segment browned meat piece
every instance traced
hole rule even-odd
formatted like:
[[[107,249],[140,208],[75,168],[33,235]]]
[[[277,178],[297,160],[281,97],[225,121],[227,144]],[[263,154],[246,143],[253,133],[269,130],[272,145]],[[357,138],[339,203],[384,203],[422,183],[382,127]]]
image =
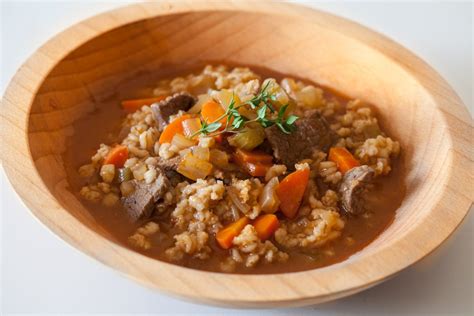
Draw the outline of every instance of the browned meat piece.
[[[304,159],[310,158],[315,150],[327,151],[337,137],[330,128],[328,123],[320,113],[315,111],[307,117],[301,118],[295,122],[296,130],[289,134],[282,133],[276,125],[265,129],[266,136],[273,150],[273,155],[290,169],[294,169],[295,164]]]
[[[341,193],[341,204],[343,209],[347,212],[353,214],[359,214],[364,211],[362,195],[367,189],[367,185],[371,183],[375,175],[375,171],[370,167],[366,165],[361,165],[363,166],[356,167],[348,171],[344,176],[341,184],[339,190],[340,195]]]
[[[165,170],[165,173],[169,180],[172,186],[174,187],[181,182],[182,182],[188,179],[186,178],[179,173],[173,170]]]
[[[196,100],[193,96],[187,93],[178,93],[159,102],[152,104],[151,107],[157,122],[157,127],[159,131],[162,131],[169,122],[170,116],[177,114],[180,110],[185,111],[189,110],[194,104]]]
[[[130,218],[134,221],[149,217],[153,211],[155,203],[159,202],[170,187],[170,182],[163,172],[160,172],[155,182],[148,184],[143,181],[133,180],[135,191],[131,195],[122,198],[122,202]]]
[[[180,182],[184,181],[185,179],[183,176],[176,171],[180,162],[181,162],[182,158],[181,156],[175,156],[175,157],[168,159],[159,158],[158,163],[158,167],[163,170],[165,174],[168,178],[173,186],[175,186]]]
[[[176,156],[174,157],[169,159],[165,159],[161,158],[158,160],[158,166],[162,169],[166,171],[170,171],[173,170],[173,171],[177,170],[178,166],[181,161],[181,156]]]

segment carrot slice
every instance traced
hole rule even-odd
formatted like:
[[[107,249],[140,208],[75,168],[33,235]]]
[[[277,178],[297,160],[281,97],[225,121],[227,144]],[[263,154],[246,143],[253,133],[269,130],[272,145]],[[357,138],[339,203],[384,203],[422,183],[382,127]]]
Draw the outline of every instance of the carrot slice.
[[[183,129],[182,122],[187,119],[191,118],[191,115],[186,114],[177,118],[167,125],[163,131],[160,136],[159,141],[160,144],[167,143],[171,143],[172,140],[175,134],[180,134],[184,135],[184,131]]]
[[[212,100],[210,100],[203,104],[201,110],[201,115],[206,123],[211,123],[217,121],[221,116],[225,114],[225,112],[221,105],[216,102]],[[222,130],[225,126],[226,122],[226,117],[223,118],[218,121],[222,124],[221,128]]]
[[[234,153],[233,158],[234,162],[238,165],[246,172],[250,175],[254,177],[263,177],[271,166],[271,163],[258,163],[247,162],[243,160],[244,158],[240,155],[238,153]]]
[[[128,148],[125,146],[121,145],[117,145],[109,151],[103,162],[104,166],[106,164],[111,164],[115,165],[115,167],[119,168],[123,167],[123,166],[125,162],[128,158]]]
[[[145,105],[150,105],[150,104],[164,100],[167,96],[160,96],[156,97],[142,99],[139,99],[125,100],[121,102],[121,105],[124,110],[129,113],[132,113],[136,111]]]
[[[222,116],[225,112],[221,105],[220,105],[216,102],[212,100],[208,101],[202,105],[201,110],[201,115],[203,119],[206,123],[211,123],[215,122],[218,118]],[[226,118],[224,116],[219,122],[223,125],[218,129],[222,131],[225,127],[226,122]],[[219,134],[214,136],[214,138],[217,142],[221,143],[223,141],[223,137],[222,134]],[[201,123],[199,119],[195,119],[199,121],[199,126],[201,126]],[[185,131],[186,133],[186,128]]]
[[[229,249],[232,245],[233,239],[240,234],[240,233],[246,225],[250,222],[248,218],[244,216],[238,220],[232,223],[221,230],[216,234],[216,239],[219,245],[224,249]]]
[[[310,169],[302,169],[294,172],[290,174],[283,179],[278,186],[276,190],[277,195],[280,200],[280,209],[285,216],[289,218],[294,218],[296,215],[300,205],[308,183],[309,179]]]
[[[252,176],[255,177],[263,177],[271,166],[270,164],[251,163],[247,162],[242,165],[242,166],[244,170]]]
[[[270,155],[259,151],[247,151],[242,149],[238,149],[237,148],[236,153],[243,162],[257,163],[266,164],[271,164],[273,159],[274,158]]]
[[[328,155],[329,160],[334,162],[337,164],[338,168],[343,174],[355,167],[360,166],[360,164],[358,160],[354,158],[354,157],[346,148],[342,147],[331,147],[329,153],[329,157]]]
[[[277,217],[273,214],[266,214],[258,217],[257,218],[253,223],[253,225],[255,229],[260,240],[265,240],[267,239],[278,229],[279,225],[279,221]]]

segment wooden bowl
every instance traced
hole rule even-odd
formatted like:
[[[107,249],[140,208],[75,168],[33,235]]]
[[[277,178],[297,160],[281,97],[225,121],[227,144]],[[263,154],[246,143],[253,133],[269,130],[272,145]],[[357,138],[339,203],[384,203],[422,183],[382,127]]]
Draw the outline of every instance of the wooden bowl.
[[[441,77],[424,62],[396,43],[355,23],[324,13],[297,6],[277,3],[237,2],[164,2],[138,4],[108,12],[82,22],[61,33],[45,44],[20,68],[4,95],[1,110],[1,156],[5,170],[15,189],[36,217],[60,237],[83,252],[145,285],[182,297],[207,303],[240,306],[284,306],[320,303],[352,294],[377,284],[424,257],[440,245],[459,225],[473,201],[471,119],[461,100]],[[162,66],[171,64],[190,65],[207,61],[223,61],[262,66],[285,73],[300,76],[377,105],[385,129],[402,143],[404,164],[408,167],[405,181],[407,193],[392,225],[370,245],[343,262],[327,267],[303,272],[269,275],[233,275],[192,270],[151,259],[117,244],[109,233],[99,226],[68,188],[61,154],[65,149],[67,137],[74,133],[71,124],[97,107],[116,87],[140,77],[158,74]]]

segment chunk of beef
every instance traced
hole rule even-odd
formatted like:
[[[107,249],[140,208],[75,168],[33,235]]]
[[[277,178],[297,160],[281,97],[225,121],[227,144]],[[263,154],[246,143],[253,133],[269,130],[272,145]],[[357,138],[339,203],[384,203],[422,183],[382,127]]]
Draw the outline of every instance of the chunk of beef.
[[[160,158],[158,161],[158,166],[162,169],[166,171],[176,171],[180,162],[181,162],[182,158],[182,157],[178,155],[169,159]]]
[[[135,188],[133,193],[126,197],[122,197],[122,202],[130,217],[134,222],[140,219],[149,217],[153,211],[155,203],[159,202],[170,187],[170,183],[164,172],[158,172],[158,177],[153,183],[148,184],[144,181],[133,180],[133,184]]]
[[[195,104],[196,100],[193,96],[187,93],[177,93],[167,98],[166,99],[151,105],[151,108],[153,112],[157,123],[157,127],[159,131],[162,131],[169,122],[169,117],[176,114],[180,111],[187,111]]]
[[[372,168],[366,165],[362,165],[354,168],[345,173],[341,184],[339,190],[340,195],[341,193],[341,204],[343,209],[347,212],[353,214],[361,214],[364,210],[364,203],[362,197],[362,195],[367,189],[368,184],[370,184],[374,178],[375,172]]]
[[[336,139],[336,134],[330,128],[328,123],[322,115],[318,112],[314,111],[308,116],[297,120],[295,124],[296,130],[289,134],[284,133],[275,125],[265,129],[266,136],[272,148],[275,158],[285,164],[290,169],[294,169],[295,164],[304,159],[310,158],[315,150],[327,151]]]
[[[178,184],[188,179],[176,171],[172,170],[165,170],[165,173],[169,180],[172,186],[174,187]]]

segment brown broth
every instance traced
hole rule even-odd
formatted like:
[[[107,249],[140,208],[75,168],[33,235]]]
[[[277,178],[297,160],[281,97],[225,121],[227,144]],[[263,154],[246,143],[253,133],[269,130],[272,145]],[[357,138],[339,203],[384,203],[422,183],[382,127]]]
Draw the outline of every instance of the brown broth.
[[[90,161],[90,157],[95,153],[100,143],[114,143],[119,132],[121,120],[125,117],[125,113],[121,110],[119,101],[128,98],[149,97],[156,80],[163,78],[170,78],[199,69],[203,66],[199,65],[194,67],[167,67],[155,78],[138,78],[132,82],[125,83],[116,89],[112,95],[97,105],[96,110],[74,123],[74,135],[68,139],[67,150],[63,156],[68,179],[71,189],[99,223],[107,230],[124,246],[139,252],[144,255],[164,261],[168,261],[164,255],[164,250],[172,246],[174,232],[170,225],[160,221],[161,231],[167,232],[167,238],[160,234],[151,239],[153,246],[149,251],[140,251],[128,245],[127,238],[144,222],[130,223],[121,205],[113,208],[106,208],[101,205],[85,201],[79,197],[77,193],[83,185],[88,184],[79,177],[77,170],[80,166]],[[289,249],[283,249],[290,254],[290,259],[284,263],[260,264],[252,268],[247,268],[239,264],[234,272],[246,274],[253,273],[278,273],[307,270],[325,266],[342,261],[359,251],[375,239],[392,222],[405,194],[405,188],[403,179],[404,169],[400,158],[392,164],[393,169],[389,176],[379,178],[370,194],[367,203],[370,217],[342,215],[346,224],[341,237],[310,253],[303,253]],[[209,260],[186,258],[179,264],[187,267],[203,270],[220,272],[219,263],[226,257],[228,252],[218,247],[211,238],[211,246],[213,253]],[[263,77],[273,77],[279,80],[286,76],[264,68],[251,66],[250,68]],[[341,100],[348,100],[333,91],[329,94]],[[355,241],[349,245],[346,238],[351,238]],[[328,96],[328,89],[323,87]]]

